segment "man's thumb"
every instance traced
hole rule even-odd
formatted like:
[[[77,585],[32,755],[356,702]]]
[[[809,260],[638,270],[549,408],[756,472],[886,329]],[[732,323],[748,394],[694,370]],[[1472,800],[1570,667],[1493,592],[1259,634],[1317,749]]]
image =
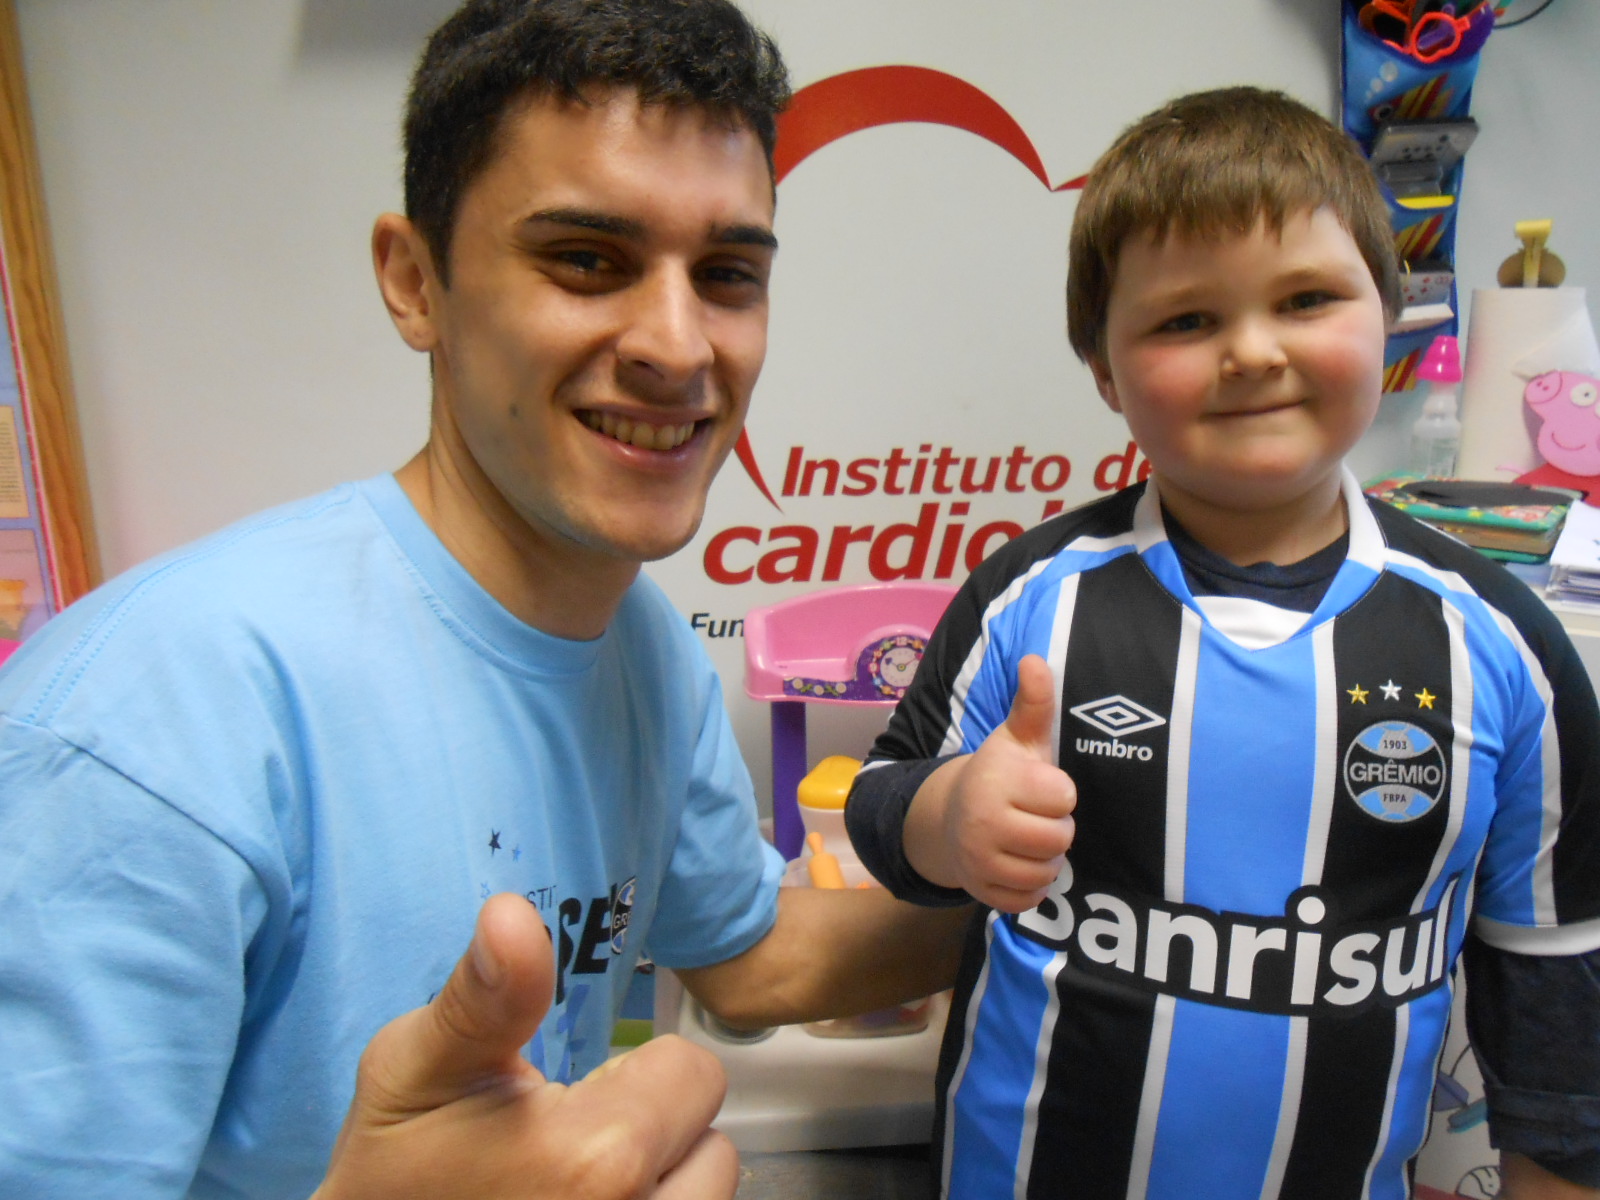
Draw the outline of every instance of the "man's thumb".
[[[1032,654],[1022,657],[1018,665],[1018,685],[1006,723],[1012,736],[1044,759],[1054,761],[1052,749],[1057,726],[1058,698],[1053,674],[1042,657]]]
[[[375,1087],[369,1099],[396,1110],[396,1116],[430,1111],[479,1090],[496,1076],[510,1076],[530,1070],[519,1052],[534,1034],[551,1004],[555,971],[553,951],[544,923],[533,906],[520,896],[508,893],[492,897],[480,910],[472,942],[442,990],[424,1007],[403,1015],[378,1033],[363,1059],[362,1072]]]

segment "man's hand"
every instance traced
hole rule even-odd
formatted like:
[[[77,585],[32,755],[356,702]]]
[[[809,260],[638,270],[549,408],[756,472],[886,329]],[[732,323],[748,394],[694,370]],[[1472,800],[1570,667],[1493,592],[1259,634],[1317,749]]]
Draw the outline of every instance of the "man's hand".
[[[914,868],[933,883],[966,889],[975,899],[1003,912],[1023,912],[1039,903],[1061,870],[1074,833],[1075,784],[1059,766],[1051,747],[1057,724],[1058,697],[1051,672],[1042,658],[1029,654],[1018,665],[1018,687],[1007,720],[972,754],[953,760],[932,774],[919,790],[906,824],[906,851]]]
[[[443,990],[427,1006],[405,1014],[378,1031],[361,1058],[353,1103],[335,1146],[329,1172],[312,1200],[559,1198],[563,1200],[731,1200],[738,1182],[738,1157],[727,1139],[708,1128],[723,1100],[726,1080],[713,1054],[675,1037],[660,1038],[609,1062],[571,1087],[550,1083],[519,1054],[548,1010],[555,980],[551,942],[534,907],[510,894],[493,897],[482,909],[472,943]]]

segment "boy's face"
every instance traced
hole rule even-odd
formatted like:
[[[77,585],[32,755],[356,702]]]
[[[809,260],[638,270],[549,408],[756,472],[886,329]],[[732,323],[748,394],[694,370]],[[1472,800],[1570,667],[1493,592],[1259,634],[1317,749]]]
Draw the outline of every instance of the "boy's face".
[[[1380,399],[1386,322],[1378,290],[1353,239],[1328,209],[1288,216],[1280,237],[1261,223],[1251,233],[1207,239],[1134,235],[1122,246],[1108,304],[1104,358],[1090,363],[1105,402],[1124,415],[1132,435],[1150,461],[1164,498],[1178,513],[1197,504],[1217,513],[1254,513],[1333,503],[1338,493],[1340,460],[1371,423]]]
[[[659,558],[683,546],[698,526],[711,480],[737,439],[765,353],[770,271],[774,252],[772,180],[762,147],[748,127],[730,128],[696,108],[640,104],[634,92],[615,89],[583,104],[540,98],[507,116],[494,159],[465,192],[454,227],[449,286],[428,280],[428,321],[420,347],[434,352],[435,437],[447,441],[474,494],[498,493],[526,536],[556,549],[635,563]]]

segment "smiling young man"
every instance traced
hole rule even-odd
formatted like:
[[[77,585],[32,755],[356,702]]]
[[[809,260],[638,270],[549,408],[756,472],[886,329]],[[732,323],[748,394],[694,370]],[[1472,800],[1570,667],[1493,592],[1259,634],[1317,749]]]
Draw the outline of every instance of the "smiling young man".
[[[723,0],[472,0],[433,35],[415,75],[406,121],[406,214],[380,217],[372,241],[378,284],[398,331],[432,362],[433,406],[427,446],[400,470],[263,514],[112,581],[28,641],[0,678],[0,1193],[10,1198],[525,1196],[714,1199],[734,1194],[736,1156],[709,1127],[725,1086],[714,1057],[673,1037],[608,1060],[610,1030],[643,949],[728,1022],[759,1025],[874,1007],[942,987],[954,972],[953,926],[879,894],[777,890],[781,861],[758,837],[751,787],[699,641],[639,565],[676,551],[695,533],[712,479],[736,440],[764,355],[772,257],[774,117],[788,93],[777,51]]]

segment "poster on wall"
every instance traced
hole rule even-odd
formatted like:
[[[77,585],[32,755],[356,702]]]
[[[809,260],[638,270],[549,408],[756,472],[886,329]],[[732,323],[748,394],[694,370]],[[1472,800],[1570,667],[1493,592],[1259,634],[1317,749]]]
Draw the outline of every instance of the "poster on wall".
[[[4,354],[0,354],[0,663],[4,662],[26,637],[46,621],[59,607],[59,582],[51,566],[45,527],[40,515],[36,469],[16,353],[17,340],[3,260],[0,255],[0,294],[5,295],[8,336]]]
[[[15,15],[10,0],[0,3],[0,299],[3,303],[5,341],[0,350],[0,664],[56,612],[94,585],[98,569],[81,450],[66,367],[64,341]]]
[[[747,693],[745,626],[751,611],[824,589],[873,584],[960,584],[974,567],[1029,527],[1141,479],[1145,464],[1122,419],[1108,408],[1065,339],[1066,242],[1085,173],[1125,124],[1179,92],[1246,79],[1287,89],[1331,115],[1337,96],[1337,11],[1318,5],[1239,0],[1226,19],[1252,29],[1254,44],[1216,41],[1216,14],[1144,3],[1125,9],[1037,6],[991,10],[950,5],[931,21],[914,5],[859,6],[756,0],[748,6],[785,49],[796,91],[780,122],[776,151],[778,252],[773,273],[768,354],[739,446],[715,482],[700,531],[686,550],[648,568],[701,639],[722,679],[736,734],[763,802],[772,796],[771,706]],[[888,712],[816,703],[807,714],[807,766],[833,754],[862,757]],[[832,646],[848,669],[864,646]],[[1127,28],[1149,24],[1150,37],[1129,41]],[[1216,42],[1204,57],[1188,49]]]

